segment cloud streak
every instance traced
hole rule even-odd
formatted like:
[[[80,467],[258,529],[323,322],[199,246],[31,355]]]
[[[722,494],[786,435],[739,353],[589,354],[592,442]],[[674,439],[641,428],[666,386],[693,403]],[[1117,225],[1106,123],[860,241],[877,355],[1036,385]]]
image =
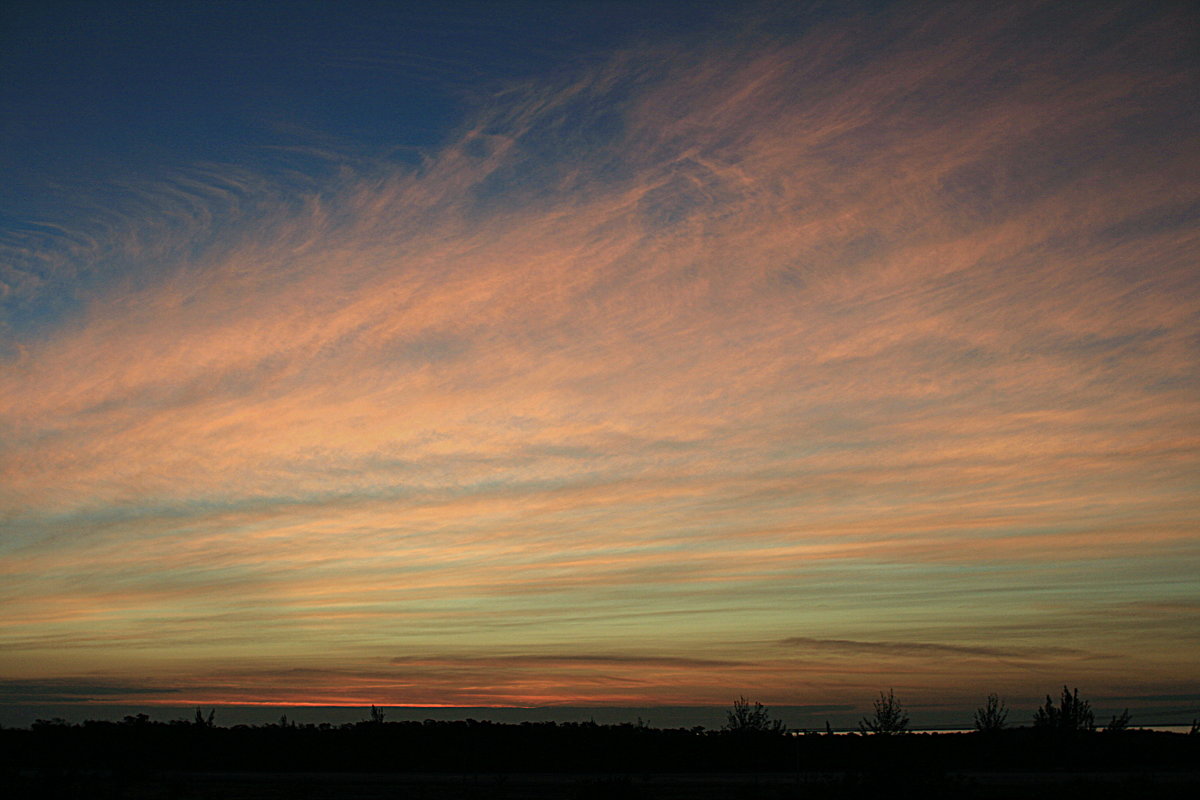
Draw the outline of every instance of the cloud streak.
[[[838,639],[821,639],[806,637],[790,637],[779,642],[784,646],[854,655],[873,655],[882,654],[904,656],[976,656],[994,658],[1034,658],[1050,656],[1084,656],[1083,652],[1067,648],[1054,648],[1034,649],[1023,652],[992,647],[969,646],[919,642],[859,641]]]

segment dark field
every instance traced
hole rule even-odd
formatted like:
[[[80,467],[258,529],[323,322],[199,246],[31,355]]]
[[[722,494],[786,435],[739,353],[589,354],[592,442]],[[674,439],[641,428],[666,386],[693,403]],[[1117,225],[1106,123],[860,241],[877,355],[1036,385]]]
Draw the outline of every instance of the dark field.
[[[541,800],[552,798],[601,798],[683,800],[716,800],[720,798],[783,798],[844,799],[876,797],[925,798],[1049,798],[1103,800],[1110,798],[1194,797],[1200,788],[1200,772],[1132,773],[950,773],[934,777],[876,776],[851,773],[696,773],[642,774],[512,773],[490,774],[397,773],[161,773],[136,777],[93,774],[25,772],[6,776],[3,796],[15,798],[126,798],[130,800],[340,800],[431,800],[437,798]]]
[[[1146,731],[1055,733],[1025,728],[997,732],[863,736],[653,729],[645,726],[548,723],[509,725],[481,722],[366,722],[341,726],[290,725],[218,727],[204,721],[161,723],[130,717],[124,723],[38,724],[31,730],[0,729],[0,796],[20,798],[238,799],[429,798],[623,798],[699,798],[1016,797],[1092,798],[1193,797],[1200,785],[1200,735]]]

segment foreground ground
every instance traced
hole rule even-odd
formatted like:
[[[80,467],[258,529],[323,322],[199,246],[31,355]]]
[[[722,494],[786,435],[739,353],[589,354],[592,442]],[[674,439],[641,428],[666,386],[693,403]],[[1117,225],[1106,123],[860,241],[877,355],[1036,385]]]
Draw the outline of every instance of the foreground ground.
[[[198,713],[195,721],[153,722],[142,714],[119,723],[39,721],[29,729],[0,729],[0,797],[83,800],[416,800],[454,798],[529,800],[601,798],[675,800],[802,798],[848,800],[859,798],[1051,798],[1055,800],[1160,797],[1200,797],[1200,732],[1189,734],[1135,730],[1104,731],[1022,728],[987,733],[916,734],[897,736],[790,735],[774,729],[747,731],[663,730],[644,726],[548,723],[509,725],[475,721],[386,723],[380,720],[343,725],[299,726],[282,719],[278,725],[219,727]]]
[[[1056,800],[1200,796],[1200,772],[1120,773],[975,772],[925,776],[850,773],[672,774],[571,774],[537,773],[452,775],[440,773],[164,773],[134,777],[105,774],[19,770],[5,775],[0,794],[13,798],[148,800],[399,800],[469,799],[528,800],[607,798],[673,800],[804,798],[849,800],[868,797],[975,798],[1052,798]]]

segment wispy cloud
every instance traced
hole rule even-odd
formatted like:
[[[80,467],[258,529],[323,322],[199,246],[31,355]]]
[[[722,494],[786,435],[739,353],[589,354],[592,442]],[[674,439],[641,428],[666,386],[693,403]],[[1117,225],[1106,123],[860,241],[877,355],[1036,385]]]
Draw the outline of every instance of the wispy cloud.
[[[976,656],[992,658],[1032,658],[1086,656],[1085,652],[1069,648],[1056,647],[1016,649],[917,642],[861,641],[838,639],[821,639],[806,637],[790,637],[780,641],[781,645],[800,648],[806,651],[825,651],[855,655],[869,655],[876,654],[923,657],[944,655],[965,656]]]
[[[746,635],[820,653],[959,660],[1023,653],[1056,668],[1103,649],[1106,630],[1076,627],[1057,644],[1000,627],[1014,618],[1030,629],[1135,599],[1163,602],[1145,613],[1181,631],[1169,649],[1115,623],[1112,632],[1158,681],[1195,654],[1196,616],[1169,604],[1194,594],[1200,418],[1195,214],[1200,198],[1194,103],[1195,67],[1180,9],[1128,15],[970,7],[835,18],[783,37],[749,29],[742,39],[636,48],[561,79],[510,87],[417,167],[300,154],[274,173],[212,165],[125,189],[75,227],[47,223],[8,233],[3,302],[12,313],[0,340],[1,650],[0,669],[21,679],[171,645],[193,660],[321,666],[330,647],[360,668],[397,651],[443,653],[447,635],[482,661],[459,661],[471,680],[430,682],[432,662],[393,661],[423,679],[391,683],[394,702],[566,701],[582,667],[619,688],[586,699],[723,699],[754,661],[731,655]],[[985,644],[904,644],[912,629],[944,616],[972,616],[995,639]],[[798,674],[791,656],[754,667],[754,681],[781,689]],[[508,669],[490,690],[466,690],[484,671]],[[229,693],[268,697],[267,681]],[[303,690],[344,696],[314,678]],[[801,620],[813,638],[787,638]],[[370,700],[371,683],[344,695]]]
[[[0,703],[30,703],[85,702],[95,700],[121,699],[128,696],[139,697],[169,695],[179,690],[159,683],[150,683],[137,685],[73,678],[41,679],[0,681]]]

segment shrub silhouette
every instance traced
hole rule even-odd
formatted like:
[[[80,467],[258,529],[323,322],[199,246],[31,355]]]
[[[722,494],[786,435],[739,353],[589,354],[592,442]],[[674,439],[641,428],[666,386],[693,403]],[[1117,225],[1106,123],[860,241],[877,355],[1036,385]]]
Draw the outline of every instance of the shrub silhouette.
[[[769,715],[768,709],[759,702],[755,702],[752,707],[747,697],[742,696],[734,701],[732,709],[727,712],[727,721],[723,727],[725,731],[736,733],[767,733],[778,734],[785,732],[785,724],[780,720],[772,720]]]
[[[185,773],[267,773],[303,789],[311,773],[383,773],[456,776],[435,783],[453,789],[460,776],[535,773],[589,780],[601,775],[688,774],[692,792],[652,792],[639,780],[620,796],[791,797],[821,798],[966,796],[971,784],[945,783],[944,774],[959,771],[1053,773],[1109,774],[1099,783],[1030,782],[1022,796],[1066,798],[1183,795],[1170,781],[1157,793],[1117,782],[1118,773],[1174,771],[1185,779],[1194,769],[1198,736],[1140,729],[1123,735],[1047,737],[1027,728],[991,737],[968,734],[889,736],[789,736],[766,734],[733,735],[725,731],[643,728],[628,722],[617,725],[551,722],[507,724],[476,720],[322,723],[238,725],[197,730],[191,720],[141,721],[90,721],[80,724],[44,719],[28,729],[0,729],[0,784],[10,797],[177,797],[186,793],[163,783]],[[738,773],[744,778],[757,774],[810,773],[813,792],[766,791],[770,785],[696,793],[707,775]],[[463,797],[552,796],[547,783],[528,796],[514,789],[489,793],[481,782]],[[740,699],[744,719],[762,719],[769,729],[776,727],[754,703]],[[249,797],[243,784],[201,793],[206,797]],[[1016,787],[984,786],[981,798],[1016,796]],[[44,783],[71,774],[83,783],[56,791]],[[322,797],[353,796],[364,787],[356,783],[356,789],[317,791]],[[833,773],[846,773],[844,784],[823,783]],[[271,796],[288,797],[283,784]],[[410,796],[434,797],[419,790]]]
[[[1104,730],[1107,732],[1119,732],[1127,730],[1131,720],[1131,716],[1127,707],[1120,715],[1114,715],[1111,719],[1105,726]]]
[[[1008,710],[1003,700],[995,692],[987,696],[986,706],[976,709],[974,724],[977,731],[984,733],[990,733],[1002,730],[1005,726],[1008,714]]]
[[[1052,698],[1047,694],[1045,705],[1036,710],[1033,722],[1035,728],[1062,733],[1087,732],[1095,730],[1094,716],[1089,701],[1079,699],[1078,687],[1072,692],[1064,684],[1059,705],[1056,707]]]
[[[890,689],[886,696],[881,691],[878,699],[874,701],[874,715],[870,718],[864,717],[859,724],[860,733],[890,735],[907,734],[910,720],[901,703],[894,697],[894,690]]]

